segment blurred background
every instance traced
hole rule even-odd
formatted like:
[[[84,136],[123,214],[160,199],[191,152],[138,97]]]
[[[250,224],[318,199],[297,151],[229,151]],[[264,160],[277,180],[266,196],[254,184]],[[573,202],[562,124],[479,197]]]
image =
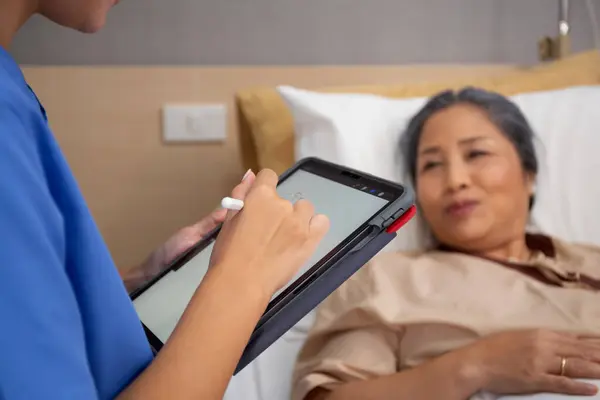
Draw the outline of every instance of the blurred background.
[[[256,150],[244,155],[244,141],[262,146],[254,131],[242,133],[236,96],[241,90],[287,84],[311,88],[442,81],[449,78],[493,75],[557,60],[562,54],[546,54],[547,61],[542,61],[539,40],[557,38],[561,8],[555,0],[313,0],[218,0],[124,0],[114,9],[104,30],[94,35],[84,35],[52,25],[42,18],[35,18],[19,33],[10,51],[24,67],[28,79],[46,106],[52,125],[120,269],[138,263],[175,230],[193,222],[218,205],[218,200],[234,186],[249,166],[272,167],[269,163],[252,163]],[[592,9],[600,15],[600,1],[571,0],[568,9],[570,54],[592,49],[596,45]],[[169,111],[174,125],[165,126],[165,116]]]
[[[543,36],[555,33],[559,9],[555,0],[300,0],[226,0],[220,1],[198,0],[124,0],[114,9],[105,29],[98,34],[88,36],[57,27],[39,18],[31,22],[16,40],[13,53],[21,63],[41,65],[307,65],[441,63],[509,63],[530,64],[538,61],[537,41]],[[578,51],[592,47],[594,42],[586,0],[571,0],[570,10],[572,49]],[[600,1],[594,0],[593,5],[600,13]]]

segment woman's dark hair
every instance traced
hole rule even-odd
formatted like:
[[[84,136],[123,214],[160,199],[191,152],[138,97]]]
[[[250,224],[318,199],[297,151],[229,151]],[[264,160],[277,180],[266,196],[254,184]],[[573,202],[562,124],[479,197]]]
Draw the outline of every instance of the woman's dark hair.
[[[412,182],[416,185],[416,168],[418,148],[424,125],[435,113],[457,104],[467,104],[475,106],[486,112],[489,118],[514,146],[517,152],[524,171],[536,175],[538,171],[538,164],[534,144],[534,133],[526,118],[517,105],[500,94],[473,87],[467,87],[458,91],[448,90],[440,93],[430,98],[424,107],[410,120],[405,131],[402,136],[401,147],[403,159]],[[530,210],[533,205],[534,200],[533,195],[530,201]]]

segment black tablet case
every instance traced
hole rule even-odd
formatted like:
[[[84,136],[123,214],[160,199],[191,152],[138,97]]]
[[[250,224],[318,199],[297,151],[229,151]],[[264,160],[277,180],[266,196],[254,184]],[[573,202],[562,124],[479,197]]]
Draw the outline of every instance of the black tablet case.
[[[414,205],[414,194],[411,189],[404,187],[405,194],[394,202],[399,211],[381,214],[371,222],[371,234],[359,243],[331,267],[322,273],[313,275],[308,284],[302,286],[302,292],[263,323],[258,325],[255,329],[242,355],[234,373],[236,375],[331,294],[336,289],[378,253],[396,237],[396,233],[385,231],[393,223],[402,217]],[[297,162],[293,167],[286,171],[279,177],[280,182],[299,169],[306,163],[314,160],[324,164],[329,164],[363,176],[378,180],[381,179],[369,174],[344,167],[317,158],[306,158]],[[173,268],[169,268],[142,288],[131,294],[132,301],[162,277],[167,272]],[[192,253],[193,248],[174,261],[172,265],[177,265]],[[207,237],[217,236],[220,226],[212,231]],[[154,335],[143,325],[148,336]]]
[[[302,294],[286,305],[280,311],[254,332],[251,339],[245,349],[233,375],[238,373],[297,323],[307,314],[318,305],[344,282],[362,267],[396,237],[396,233],[388,233],[384,231],[360,249],[349,253],[333,267],[324,272],[321,276],[314,277],[312,281]]]

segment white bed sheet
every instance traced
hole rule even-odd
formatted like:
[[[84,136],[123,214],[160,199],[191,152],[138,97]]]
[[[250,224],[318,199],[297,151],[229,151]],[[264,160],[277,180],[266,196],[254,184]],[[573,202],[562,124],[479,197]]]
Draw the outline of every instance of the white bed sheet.
[[[546,393],[542,393],[538,394],[531,395],[511,396],[497,396],[490,394],[484,394],[476,396],[470,400],[580,400],[587,399],[589,400],[600,399],[600,394],[596,394],[595,396],[573,396],[556,394]],[[585,382],[592,383],[600,387],[600,380],[580,380]]]

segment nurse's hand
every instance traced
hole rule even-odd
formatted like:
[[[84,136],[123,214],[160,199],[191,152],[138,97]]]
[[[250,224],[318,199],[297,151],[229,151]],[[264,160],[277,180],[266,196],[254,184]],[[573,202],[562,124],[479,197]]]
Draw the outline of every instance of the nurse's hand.
[[[329,221],[327,217],[316,213],[312,204],[306,200],[300,200],[294,204],[280,197],[276,190],[278,176],[272,170],[261,170],[249,190],[243,183],[233,191],[232,197],[244,200],[245,204],[242,212],[229,211],[226,220],[216,241],[211,257],[211,267],[214,272],[253,283],[269,297],[291,279],[314,252],[317,246],[329,229]]]
[[[240,212],[229,211],[211,254],[211,267],[194,294],[171,335],[153,362],[121,395],[120,399],[159,399],[172,397],[172,393],[177,392],[179,398],[219,399],[223,397],[228,383],[256,325],[262,315],[273,293],[290,279],[309,258],[329,228],[329,222],[326,216],[315,214],[313,206],[304,199],[293,204],[277,195],[276,187],[279,178],[272,170],[262,170],[255,179],[248,178],[234,189],[232,197],[244,200],[244,209]]]
[[[227,213],[227,209],[218,209],[194,224],[181,229],[172,236],[162,245],[150,254],[144,262],[140,265],[122,273],[122,278],[128,291],[132,291],[141,286],[159,274],[173,262],[176,258],[194,245],[225,220]],[[244,176],[241,183],[237,186],[234,191],[238,198],[243,199],[256,178],[252,171],[248,171]]]

